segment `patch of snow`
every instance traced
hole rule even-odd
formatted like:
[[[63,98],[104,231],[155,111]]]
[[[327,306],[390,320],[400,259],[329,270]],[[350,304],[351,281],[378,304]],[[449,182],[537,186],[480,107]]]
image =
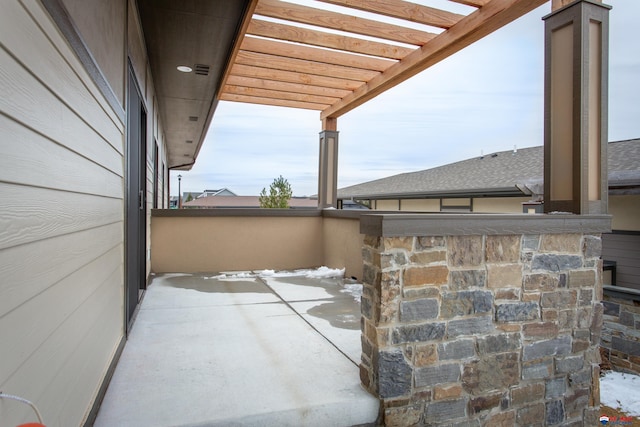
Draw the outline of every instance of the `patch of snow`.
[[[325,266],[323,266],[316,269],[302,269],[290,271],[285,270],[281,271],[277,271],[270,269],[256,271],[256,274],[261,277],[271,277],[275,278],[282,277],[288,277],[303,276],[309,278],[322,278],[343,277],[346,269],[331,269]]]
[[[219,280],[223,280],[227,278],[227,275],[225,274],[221,274],[219,275],[212,276],[206,277],[203,278],[206,280],[215,279]]]
[[[359,302],[361,299],[362,294],[363,290],[363,285],[358,283],[349,284],[345,283],[344,288],[340,290],[340,292],[349,294],[354,297],[355,300]]]
[[[257,271],[257,274],[262,277],[267,277],[276,275],[275,270],[265,269],[266,270]]]
[[[232,275],[231,277],[234,278],[252,278],[256,276],[252,274],[245,272],[240,272],[242,273],[237,273]]]
[[[344,268],[340,269],[332,269],[325,266],[322,266],[315,270],[310,270],[306,275],[306,277],[311,278],[322,278],[343,277],[346,270]]]
[[[223,273],[215,276],[203,277],[206,279],[224,280],[229,281],[235,280],[250,279],[255,279],[255,275],[248,272],[243,272],[233,273],[229,272],[227,273]]]
[[[278,278],[287,277],[304,276],[307,270],[283,271],[277,271],[269,269],[261,270],[256,272],[258,276],[265,278]]]
[[[621,411],[628,415],[640,417],[640,376],[636,375],[611,371],[605,374],[600,380],[600,391],[602,404]]]

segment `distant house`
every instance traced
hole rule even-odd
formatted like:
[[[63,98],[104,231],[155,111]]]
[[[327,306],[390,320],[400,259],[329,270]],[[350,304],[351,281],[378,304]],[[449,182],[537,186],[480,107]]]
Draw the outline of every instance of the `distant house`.
[[[259,197],[257,196],[229,196],[217,195],[214,197],[200,197],[188,202],[183,203],[183,208],[256,208],[260,208]],[[290,209],[299,209],[308,208],[317,209],[317,198],[294,197],[289,200]]]
[[[215,196],[237,196],[237,194],[226,188],[221,188],[223,189],[211,190],[205,190],[196,198]]]
[[[518,213],[535,211],[543,199],[543,146],[489,154],[425,170],[400,174],[344,188],[338,190],[338,205],[355,202],[376,210],[435,212]],[[608,143],[609,212],[612,216],[612,233],[603,237],[603,258],[617,263],[616,285],[640,289],[640,138]]]

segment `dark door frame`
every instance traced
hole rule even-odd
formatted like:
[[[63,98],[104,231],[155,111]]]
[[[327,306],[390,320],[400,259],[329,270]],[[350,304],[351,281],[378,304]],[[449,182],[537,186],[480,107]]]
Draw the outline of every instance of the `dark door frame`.
[[[131,65],[129,62],[128,75],[127,108],[126,113],[127,120],[125,162],[125,227],[124,244],[125,266],[125,322],[127,335],[131,327],[136,314],[141,293],[146,287],[146,163],[147,129],[147,112]]]

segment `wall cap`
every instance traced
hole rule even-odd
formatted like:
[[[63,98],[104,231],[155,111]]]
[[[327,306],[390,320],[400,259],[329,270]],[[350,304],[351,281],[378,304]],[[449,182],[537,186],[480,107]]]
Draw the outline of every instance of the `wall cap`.
[[[383,237],[467,235],[539,234],[560,233],[605,233],[611,231],[611,215],[535,214],[370,214],[362,216],[360,224],[360,232],[367,235]]]
[[[222,208],[208,209],[151,209],[151,217],[193,218],[202,217],[318,217],[322,216],[322,211],[315,209],[278,209],[244,208]]]

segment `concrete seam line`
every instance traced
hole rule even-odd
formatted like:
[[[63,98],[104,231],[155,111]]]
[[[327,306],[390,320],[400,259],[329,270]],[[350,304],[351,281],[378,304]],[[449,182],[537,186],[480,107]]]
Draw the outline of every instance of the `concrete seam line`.
[[[294,313],[302,320],[307,324],[322,337],[338,351],[357,367],[359,365],[354,361],[343,351],[335,344],[323,334],[312,324],[306,319],[298,312],[274,289],[268,285],[268,284],[262,277],[258,276],[257,277],[262,284],[263,284],[289,308]]]

